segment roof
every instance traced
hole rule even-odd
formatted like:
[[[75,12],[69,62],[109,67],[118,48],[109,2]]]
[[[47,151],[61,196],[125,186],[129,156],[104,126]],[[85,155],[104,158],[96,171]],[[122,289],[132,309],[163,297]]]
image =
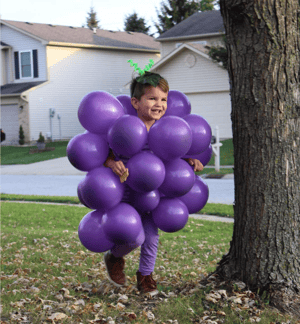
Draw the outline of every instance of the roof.
[[[201,36],[217,34],[224,34],[225,30],[223,23],[223,19],[219,10],[211,10],[213,11],[198,12],[189,17],[173,27],[161,35],[156,39],[159,41],[164,41],[169,39],[180,38],[188,38],[192,36]]]
[[[6,43],[5,43],[1,41],[0,42],[0,49],[7,49],[12,47]]]
[[[50,44],[53,43],[66,43],[108,47],[127,48],[149,50],[154,50],[159,52],[159,44],[155,41],[153,37],[142,33],[118,31],[112,31],[99,29],[91,30],[88,28],[56,25],[25,22],[6,20],[0,20],[4,24],[28,35]]]
[[[46,81],[41,81],[37,82],[28,82],[20,83],[6,84],[2,86],[1,87],[1,95],[16,95],[28,90],[41,84],[45,82]]]

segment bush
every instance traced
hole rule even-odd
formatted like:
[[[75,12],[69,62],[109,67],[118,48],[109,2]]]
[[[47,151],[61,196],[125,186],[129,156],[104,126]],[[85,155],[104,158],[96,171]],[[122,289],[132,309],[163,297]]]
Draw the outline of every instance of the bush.
[[[37,142],[44,143],[45,141],[45,139],[43,135],[42,136],[42,132],[40,132],[39,137],[37,141]]]
[[[22,125],[20,125],[19,132],[19,143],[20,145],[24,145],[25,141],[24,139],[25,139],[24,133]]]

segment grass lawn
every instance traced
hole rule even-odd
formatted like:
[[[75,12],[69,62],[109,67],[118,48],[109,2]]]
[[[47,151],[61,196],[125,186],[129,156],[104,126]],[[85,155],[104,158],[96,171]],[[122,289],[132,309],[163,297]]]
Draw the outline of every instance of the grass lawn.
[[[30,149],[36,148],[35,146],[29,147],[1,146],[1,165],[20,164],[27,164],[57,158],[66,156],[66,148],[69,141],[56,141],[58,142],[47,143],[45,147],[55,147],[55,150],[42,152],[41,153],[29,154]],[[232,139],[228,139],[228,140],[221,141],[223,145],[220,150],[221,154],[220,161],[221,165],[234,165],[233,154],[233,148]],[[208,164],[209,165],[214,165],[214,154]],[[206,173],[210,172],[214,172],[214,169],[206,169],[211,171],[208,171]],[[230,174],[233,172],[231,168]]]
[[[221,168],[220,171],[216,172],[214,168],[210,168],[204,167],[204,170],[200,172],[196,172],[197,175],[205,175],[203,174],[210,175],[221,175],[230,174],[234,173],[234,172],[233,168]]]
[[[232,141],[232,139],[228,139],[220,142],[223,144],[220,148],[220,165],[234,165],[233,143]],[[209,165],[214,165],[215,157],[213,154],[212,157],[208,164]]]
[[[70,197],[48,196],[25,195],[7,194],[1,194],[1,201],[21,201],[44,202],[57,203],[70,204],[80,204],[78,197]],[[207,203],[202,210],[197,213],[202,214],[222,216],[229,217],[234,217],[233,205],[221,204]]]
[[[160,232],[160,242],[154,278],[158,281],[159,295],[151,299],[139,295],[135,287],[136,283],[135,274],[138,266],[139,250],[134,251],[126,257],[126,273],[128,280],[128,286],[123,288],[115,288],[108,282],[103,261],[103,254],[93,253],[84,248],[78,239],[77,230],[79,222],[89,211],[86,207],[49,205],[30,203],[2,202],[2,218],[1,239],[2,255],[1,274],[2,288],[1,293],[2,315],[1,320],[5,323],[15,323],[19,322],[38,323],[50,322],[55,323],[175,323],[189,324],[194,323],[251,323],[260,321],[260,323],[282,322],[297,323],[269,307],[267,298],[261,299],[237,284],[231,283],[222,283],[222,287],[214,287],[213,276],[207,284],[201,284],[200,280],[213,271],[221,257],[228,251],[234,224],[212,222],[190,219],[184,229],[174,233]],[[241,296],[247,296],[241,303]]]
[[[69,141],[58,141],[56,142],[47,143],[46,146],[48,148],[52,147],[56,148],[52,151],[47,151],[39,153],[29,154],[31,149],[36,149],[36,146],[28,146],[24,147],[20,146],[17,147],[13,146],[1,146],[1,165],[21,164],[25,164],[34,163],[66,156],[66,148]]]

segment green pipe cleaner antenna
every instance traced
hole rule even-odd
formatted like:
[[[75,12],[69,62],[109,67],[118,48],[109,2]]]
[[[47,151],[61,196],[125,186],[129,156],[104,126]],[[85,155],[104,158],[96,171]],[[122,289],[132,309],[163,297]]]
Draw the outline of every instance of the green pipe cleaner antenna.
[[[151,58],[149,61],[149,64],[145,66],[146,67],[142,70],[143,69],[139,68],[137,63],[133,63],[133,60],[128,60],[128,61],[132,67],[133,66],[134,66],[134,70],[140,72],[138,73],[142,76],[147,71],[149,71],[154,64],[154,62]]]
[[[148,72],[154,64],[154,61],[151,59],[150,58],[148,66],[147,64],[144,69],[139,68],[137,63],[133,63],[133,61],[132,60],[128,60],[128,61],[132,67],[133,66],[135,71],[139,71],[137,72],[141,75],[136,79],[137,81],[138,82],[144,84],[149,84],[155,87],[159,84],[159,82],[162,78],[159,74],[155,73]]]

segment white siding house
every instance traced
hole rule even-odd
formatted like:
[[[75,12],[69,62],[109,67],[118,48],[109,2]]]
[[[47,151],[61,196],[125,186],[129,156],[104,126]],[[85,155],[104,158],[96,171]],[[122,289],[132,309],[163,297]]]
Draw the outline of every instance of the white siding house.
[[[149,59],[153,59],[156,63],[160,58],[159,45],[152,37],[139,33],[117,32],[101,30],[90,30],[86,28],[78,28],[1,20],[1,126],[8,138],[1,145],[18,144],[19,134],[19,125],[23,126],[26,142],[36,141],[40,132],[55,139],[69,139],[84,131],[78,120],[77,112],[80,101],[87,93],[97,90],[108,92],[115,96],[122,94],[129,94],[129,90],[125,86],[131,78],[133,69],[127,61],[131,59],[142,67],[149,63]],[[50,109],[55,109],[55,114],[50,126]]]
[[[27,91],[28,98],[31,107],[30,112],[31,135],[36,138],[41,130],[46,129],[50,131],[49,126],[50,122],[49,111],[50,108],[55,108],[56,114],[52,121],[53,125],[53,139],[74,137],[75,135],[84,131],[83,127],[80,124],[77,115],[77,110],[81,100],[84,96],[90,92],[99,90],[108,92],[115,96],[122,94],[129,94],[128,90],[123,87],[130,80],[133,70],[127,62],[127,59],[131,59],[135,62],[139,62],[144,67],[154,55],[150,54],[144,53],[142,59],[140,54],[133,51],[127,51],[126,54],[119,51],[114,51],[104,50],[100,51],[81,48],[59,47],[48,46],[47,51],[48,70],[50,77],[49,82]],[[57,118],[58,113],[61,118]]]
[[[187,95],[192,105],[192,113],[201,115],[208,121],[212,128],[213,135],[215,133],[215,129],[218,125],[221,138],[232,138],[232,129],[230,116],[231,110],[231,104],[228,72],[221,65],[214,62],[207,54],[210,46],[219,46],[224,44],[223,41],[224,29],[222,17],[219,11],[209,11],[196,13],[164,33],[156,39],[160,44],[162,58],[158,63],[153,66],[152,70],[162,74],[168,80],[171,89],[179,90]]]
[[[191,103],[192,109],[192,113],[200,115],[206,119],[212,128],[212,131],[215,135],[215,129],[218,125],[221,138],[232,138],[232,133],[230,116],[231,108],[231,104],[229,92],[229,81],[227,71],[218,64],[214,63],[207,54],[191,45],[187,44],[183,44],[176,50],[161,60],[151,69],[158,72],[168,80],[171,89],[176,89],[186,94]]]

